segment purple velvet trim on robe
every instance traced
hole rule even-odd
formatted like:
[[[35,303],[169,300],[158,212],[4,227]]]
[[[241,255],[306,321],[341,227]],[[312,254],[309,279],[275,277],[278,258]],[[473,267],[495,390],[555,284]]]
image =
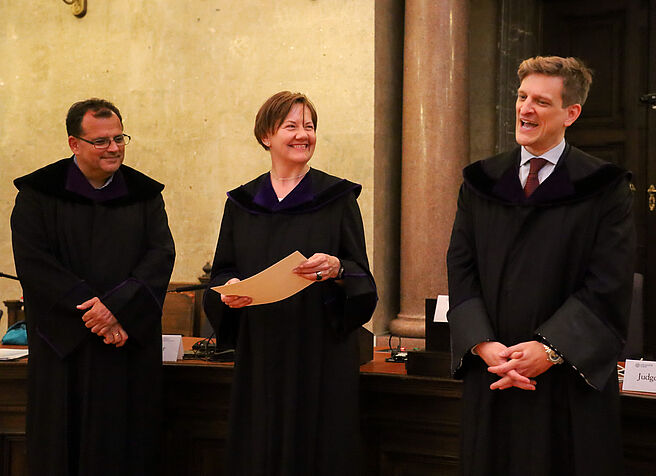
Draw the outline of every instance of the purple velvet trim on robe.
[[[65,186],[66,190],[97,202],[103,202],[119,198],[128,195],[128,189],[120,169],[115,173],[110,184],[101,189],[95,189],[89,182],[75,163],[71,160],[67,175],[66,185]]]
[[[226,193],[228,198],[241,208],[253,214],[270,214],[274,213],[297,214],[310,213],[320,209],[348,193],[354,192],[356,199],[361,189],[360,185],[324,173],[315,169],[311,169],[297,186],[281,201],[279,201],[272,186],[269,173],[263,174],[252,181]]]
[[[135,282],[146,290],[154,301],[156,302],[161,310],[163,306],[163,302],[157,297],[149,285],[145,282],[139,279],[131,277],[123,281],[107,292],[102,296],[101,301],[105,300],[107,297],[112,295],[119,291],[128,284],[132,282]]]
[[[257,192],[253,200],[254,203],[270,211],[278,211],[296,207],[302,204],[312,201],[315,197],[312,191],[312,182],[310,173],[307,173],[297,185],[282,201],[279,201],[271,182],[270,174],[263,179]]]

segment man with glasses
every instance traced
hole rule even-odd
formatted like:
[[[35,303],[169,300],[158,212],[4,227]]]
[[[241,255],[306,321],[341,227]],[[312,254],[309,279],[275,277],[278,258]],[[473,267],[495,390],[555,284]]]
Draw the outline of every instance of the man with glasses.
[[[124,134],[121,113],[111,102],[95,98],[75,103],[69,110],[66,121],[69,148],[75,154],[13,181],[19,190],[11,219],[13,246],[16,268],[24,293],[29,346],[27,436],[29,475],[157,475],[161,388],[161,308],[173,265],[175,252],[161,193],[163,185],[122,163],[130,135]]]

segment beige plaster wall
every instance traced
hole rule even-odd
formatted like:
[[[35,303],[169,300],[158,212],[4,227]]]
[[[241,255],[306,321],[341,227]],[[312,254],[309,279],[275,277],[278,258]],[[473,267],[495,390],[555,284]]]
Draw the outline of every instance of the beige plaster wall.
[[[374,0],[277,0],[273,2],[253,0],[88,0],[88,13],[81,19],[73,16],[69,6],[58,0],[3,0],[0,7],[0,272],[14,273],[8,222],[15,195],[12,179],[69,154],[64,123],[67,108],[75,101],[96,95],[114,101],[123,113],[126,132],[134,137],[126,152],[126,162],[166,184],[164,195],[178,254],[172,280],[195,281],[205,263],[212,259],[226,191],[269,169],[269,158],[251,135],[255,111],[268,96],[284,88],[306,92],[319,110],[318,139],[313,166],[364,184],[360,199],[371,262],[373,234],[374,47]],[[18,298],[21,293],[19,285],[4,279],[0,281],[0,300]]]

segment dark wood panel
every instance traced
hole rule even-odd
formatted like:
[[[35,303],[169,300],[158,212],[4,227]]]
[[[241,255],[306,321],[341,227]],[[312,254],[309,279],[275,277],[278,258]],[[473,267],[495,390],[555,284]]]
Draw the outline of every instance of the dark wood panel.
[[[20,476],[27,476],[26,442],[24,434],[14,435],[10,434],[0,435],[0,451],[2,451],[3,461],[0,465],[3,475]]]
[[[459,443],[462,383],[452,379],[406,376],[402,364],[379,366],[369,362],[361,373],[361,423],[364,445],[364,474],[372,476],[384,475],[403,476],[458,475],[459,459]],[[160,474],[168,476],[224,476],[222,464],[225,459],[229,397],[233,370],[230,365],[205,363],[196,361],[164,365],[164,382],[165,427],[162,438],[162,465]],[[27,367],[25,362],[2,362],[0,366],[0,476],[25,476],[25,444],[24,435]],[[656,465],[656,398],[622,395],[624,452],[628,476],[648,475]]]
[[[165,298],[162,310],[162,333],[175,335],[190,336],[194,335],[195,305],[193,293],[168,293]]]
[[[619,11],[610,10],[596,15],[571,15],[558,18],[562,26],[557,32],[552,29],[545,30],[545,36],[552,34],[564,44],[560,48],[556,47],[556,54],[567,56],[573,55],[579,57],[594,68],[594,76],[593,87],[584,108],[584,113],[575,125],[580,128],[607,126],[624,127],[623,90],[625,82],[622,72],[624,67],[623,60],[626,54],[625,35],[625,16]]]
[[[652,316],[656,315],[656,267],[656,210],[645,212],[642,223],[638,223],[638,229],[642,229],[643,223],[646,230],[647,241],[645,245],[645,251],[643,260],[645,271],[645,315],[650,317],[645,320],[646,350],[646,355],[651,355],[652,360],[656,359],[656,319]],[[642,183],[635,183],[638,191],[635,196],[636,201],[646,204],[649,196],[646,192],[651,185],[656,185],[656,110],[643,105],[647,119],[644,134],[648,158]],[[645,67],[647,82],[644,89],[637,91],[641,94],[656,93],[656,0],[645,0],[649,7],[646,17],[646,25],[648,41],[648,59]]]
[[[395,452],[386,452],[381,454],[381,472],[376,474],[387,476],[424,476],[428,475],[451,476],[455,476],[459,475],[459,467],[457,461],[443,461],[438,459],[422,457],[422,456],[409,455],[405,452],[393,453]]]
[[[635,188],[634,201],[634,213],[638,241],[635,270],[645,276],[645,315],[649,316],[656,311],[656,253],[653,249],[656,215],[647,210],[647,188],[655,181],[653,172],[656,162],[653,144],[655,113],[638,99],[654,89],[656,46],[656,0],[542,0],[543,21],[540,54],[551,54],[580,57],[594,70],[593,84],[581,116],[567,132],[568,141],[590,153],[612,161],[634,172],[632,182]],[[653,319],[646,319],[644,326],[644,357],[653,359],[656,354],[656,326]]]
[[[196,336],[209,337],[213,332],[202,307],[202,300],[204,289],[180,292],[168,292],[165,298],[163,307],[162,324],[162,334],[180,334],[184,336]],[[196,286],[200,283],[178,282],[171,282],[168,286],[169,291],[182,287],[192,286]]]
[[[0,476],[27,476],[26,466],[25,421],[27,395],[27,366],[25,362],[1,362],[0,367]]]
[[[366,475],[395,475],[402,476],[436,474],[457,474],[459,455],[459,425],[461,409],[461,392],[460,383],[449,379],[436,379],[395,375],[372,375],[363,373],[361,380],[361,413],[363,437],[365,442]]]
[[[225,455],[230,388],[233,370],[232,366],[215,364],[195,365],[181,364],[165,365],[164,403],[165,415],[165,425],[163,439],[163,465],[161,474],[168,476],[177,476],[222,475]]]
[[[623,143],[610,143],[603,145],[594,144],[590,143],[589,145],[584,145],[586,152],[604,160],[615,163],[628,169],[625,159],[626,156]],[[579,143],[587,144],[583,140],[579,139]]]

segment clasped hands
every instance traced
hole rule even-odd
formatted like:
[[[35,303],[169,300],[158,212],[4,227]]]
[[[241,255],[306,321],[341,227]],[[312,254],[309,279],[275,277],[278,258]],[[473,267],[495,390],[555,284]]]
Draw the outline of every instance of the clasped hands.
[[[108,308],[102,303],[98,297],[94,297],[77,306],[78,310],[86,310],[82,317],[86,327],[96,334],[102,337],[105,344],[112,344],[118,347],[122,347],[128,339],[128,335]]]
[[[542,344],[536,341],[527,341],[508,347],[499,342],[483,342],[477,345],[475,349],[477,354],[488,364],[488,371],[497,375],[501,378],[489,386],[491,390],[497,389],[502,390],[512,387],[528,390],[535,390],[536,381],[532,379],[547,371],[553,364],[549,360]]]
[[[319,281],[331,278],[335,278],[339,275],[340,261],[337,257],[323,253],[315,253],[308,259],[294,269],[294,273],[310,281]],[[225,295],[221,293],[221,301],[231,308],[240,308],[248,305],[252,302],[252,298],[247,296]],[[224,284],[232,284],[241,281],[237,278],[232,278]]]

